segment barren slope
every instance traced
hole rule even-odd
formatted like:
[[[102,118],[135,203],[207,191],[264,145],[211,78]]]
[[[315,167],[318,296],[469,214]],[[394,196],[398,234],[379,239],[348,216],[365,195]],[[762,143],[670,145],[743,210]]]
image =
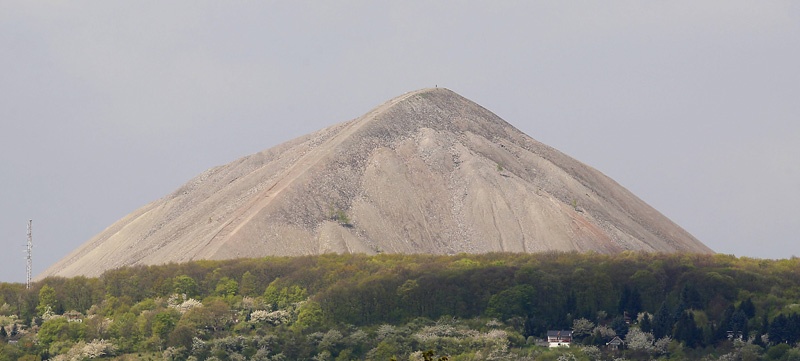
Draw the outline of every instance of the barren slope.
[[[509,252],[535,252],[551,250],[596,251],[606,253],[634,250],[669,252],[712,252],[705,245],[602,173],[530,138],[482,107],[446,89],[423,89],[394,98],[359,118],[333,126],[270,149],[206,171],[170,195],[151,203],[117,222],[38,276],[96,276],[108,269],[137,264],[156,264],[202,259],[314,254],[328,252],[402,252],[406,253]],[[349,224],[342,224],[331,217],[337,213],[349,219]]]

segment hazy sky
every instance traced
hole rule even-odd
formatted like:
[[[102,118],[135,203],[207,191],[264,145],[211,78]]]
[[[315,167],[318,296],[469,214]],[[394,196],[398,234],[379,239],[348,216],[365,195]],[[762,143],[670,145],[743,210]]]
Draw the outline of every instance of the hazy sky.
[[[589,1],[585,2],[415,1],[216,2],[194,1],[52,1],[0,1],[0,281],[24,282],[26,220],[33,219],[35,275],[126,214],[168,193],[206,169],[270,147],[300,135],[356,117],[394,96],[423,87],[445,86],[486,107],[532,137],[604,172],[679,224],[717,252],[759,258],[787,258],[800,252],[800,1]]]

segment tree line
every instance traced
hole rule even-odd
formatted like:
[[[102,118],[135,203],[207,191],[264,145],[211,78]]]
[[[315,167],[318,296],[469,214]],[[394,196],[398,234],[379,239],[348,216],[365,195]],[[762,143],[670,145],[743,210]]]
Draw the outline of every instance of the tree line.
[[[474,338],[471,344],[490,349],[486,335],[493,331],[504,331],[506,346],[529,354],[550,329],[576,329],[576,342],[586,347],[602,348],[614,336],[644,338],[643,352],[655,352],[657,342],[682,346],[683,352],[708,353],[737,341],[761,348],[763,358],[771,347],[790,348],[798,343],[800,335],[800,259],[765,260],[719,255],[626,253],[610,255],[549,252],[540,254],[424,255],[328,255],[297,257],[275,257],[131,267],[108,271],[100,277],[47,278],[26,289],[22,284],[0,283],[0,338],[6,355],[52,358],[79,352],[95,352],[104,355],[170,351],[181,357],[230,359],[230,353],[254,357],[259,350],[269,350],[268,360],[280,356],[292,359],[313,358],[325,351],[331,360],[407,358],[424,346],[439,355],[487,353],[491,350],[464,350],[457,342],[445,347],[436,332]],[[252,345],[231,353],[212,351],[217,343],[234,336],[251,337]],[[376,337],[384,326],[395,326],[394,336]],[[472,327],[462,332],[453,320],[464,320]],[[360,331],[365,336],[358,342],[347,339]]]

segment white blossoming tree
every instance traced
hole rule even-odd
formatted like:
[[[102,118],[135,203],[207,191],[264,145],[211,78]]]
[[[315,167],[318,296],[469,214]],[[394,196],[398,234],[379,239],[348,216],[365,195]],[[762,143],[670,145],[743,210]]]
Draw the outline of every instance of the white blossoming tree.
[[[653,350],[653,343],[654,339],[653,334],[648,332],[644,332],[637,328],[631,328],[625,338],[626,344],[629,349],[636,350],[641,350],[649,352]]]

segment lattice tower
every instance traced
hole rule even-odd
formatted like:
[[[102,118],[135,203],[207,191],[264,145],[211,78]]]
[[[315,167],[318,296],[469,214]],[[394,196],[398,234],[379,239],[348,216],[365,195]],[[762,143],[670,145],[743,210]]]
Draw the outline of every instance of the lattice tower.
[[[33,246],[32,239],[32,220],[29,220],[27,230],[27,239],[26,262],[26,288],[30,289],[32,278],[32,250]]]

